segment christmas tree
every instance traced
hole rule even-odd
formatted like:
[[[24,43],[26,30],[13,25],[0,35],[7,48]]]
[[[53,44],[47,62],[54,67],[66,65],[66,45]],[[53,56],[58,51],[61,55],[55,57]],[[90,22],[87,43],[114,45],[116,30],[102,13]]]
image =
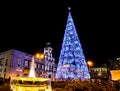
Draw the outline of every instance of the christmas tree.
[[[80,41],[77,34],[76,30],[71,14],[71,13],[69,10],[68,17],[66,27],[64,35],[64,37],[61,50],[59,58],[58,67],[57,65],[56,79],[90,79],[90,76],[87,65],[83,51],[81,46]]]

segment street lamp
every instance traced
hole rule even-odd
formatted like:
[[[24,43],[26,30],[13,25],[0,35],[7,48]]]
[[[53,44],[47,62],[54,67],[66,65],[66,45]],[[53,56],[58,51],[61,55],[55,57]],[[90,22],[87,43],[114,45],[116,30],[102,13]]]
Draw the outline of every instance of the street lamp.
[[[35,57],[39,59],[44,59],[44,54],[37,53]]]
[[[90,72],[90,67],[94,66],[93,65],[93,62],[91,61],[89,61],[87,62],[89,69]]]

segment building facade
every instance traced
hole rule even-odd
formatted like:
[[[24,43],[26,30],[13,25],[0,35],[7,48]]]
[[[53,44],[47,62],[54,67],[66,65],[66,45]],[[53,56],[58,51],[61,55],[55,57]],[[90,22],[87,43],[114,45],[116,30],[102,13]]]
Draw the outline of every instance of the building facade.
[[[13,49],[3,52],[0,53],[0,77],[7,78],[14,76],[28,76],[30,67],[31,65],[31,59],[33,55]],[[52,51],[51,49],[53,48],[49,47],[48,48],[46,47],[45,46],[44,53],[44,58],[42,59],[35,58],[35,66],[36,76],[39,77],[48,77],[52,79],[54,79],[54,77],[56,70],[56,66],[57,68],[54,57],[52,55]],[[49,49],[51,50],[49,55],[49,53],[45,53],[49,51]]]
[[[55,63],[55,58],[53,56],[53,49],[54,48],[50,47],[50,43],[46,43],[46,47],[44,49],[44,56],[45,54],[44,58],[45,62],[44,60],[45,64],[44,62],[45,68],[45,72],[47,75],[47,77],[52,78],[54,79],[55,77],[57,66]]]
[[[97,79],[106,80],[110,79],[110,72],[108,68],[103,67],[100,67],[96,68],[90,68],[90,71],[91,79]]]

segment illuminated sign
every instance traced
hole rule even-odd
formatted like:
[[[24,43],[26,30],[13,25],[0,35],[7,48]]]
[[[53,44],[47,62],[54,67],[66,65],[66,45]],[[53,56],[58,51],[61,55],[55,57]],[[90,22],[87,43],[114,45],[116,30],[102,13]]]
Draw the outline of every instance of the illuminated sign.
[[[112,70],[110,71],[112,79],[110,80],[120,80],[120,70]]]

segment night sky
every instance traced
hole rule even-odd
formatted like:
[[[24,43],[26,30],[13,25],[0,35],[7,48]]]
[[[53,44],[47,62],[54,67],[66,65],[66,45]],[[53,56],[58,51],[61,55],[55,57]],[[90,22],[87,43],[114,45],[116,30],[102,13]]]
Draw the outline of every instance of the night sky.
[[[0,31],[0,41],[1,39],[0,48],[0,52],[2,52],[11,49],[15,49],[28,53],[33,54],[37,52],[43,52],[43,48],[45,47],[47,42],[50,42],[53,49],[53,55],[55,58],[57,63],[59,56],[63,38],[66,24],[68,15],[68,11],[67,7],[70,6],[72,15],[76,28],[76,30],[82,46],[86,60],[90,59],[94,61],[95,65],[100,65],[107,62],[109,58],[110,59],[113,59],[117,57],[120,57],[120,34],[119,32],[120,28],[120,24],[119,3],[114,1],[110,2],[104,1],[105,2],[100,1],[92,2],[91,1],[87,2],[80,2],[80,0],[72,0],[75,2],[73,2],[69,0],[63,0],[65,1],[59,0],[53,1],[49,0],[51,1],[37,2],[5,2],[1,3],[2,7],[0,12],[1,17],[0,22],[1,22]]]

